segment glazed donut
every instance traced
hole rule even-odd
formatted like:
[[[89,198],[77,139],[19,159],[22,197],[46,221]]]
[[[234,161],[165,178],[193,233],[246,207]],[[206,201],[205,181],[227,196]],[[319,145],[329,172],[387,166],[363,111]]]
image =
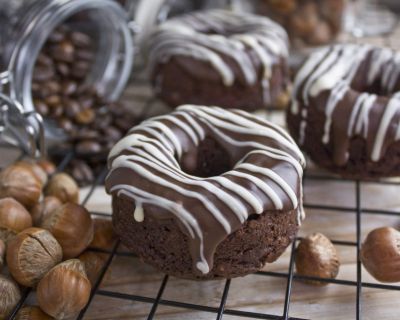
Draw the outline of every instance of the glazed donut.
[[[170,114],[153,118],[132,129],[128,135],[115,145],[109,154],[110,172],[106,180],[106,188],[113,198],[113,220],[116,231],[123,243],[144,260],[166,273],[187,278],[208,279],[220,277],[230,278],[259,270],[266,261],[271,262],[278,258],[294,237],[302,217],[302,193],[301,189],[304,158],[290,136],[277,126],[240,110],[225,110],[220,108],[185,105]]]
[[[186,14],[170,20],[161,25],[150,35],[147,43],[150,71],[155,91],[159,97],[173,107],[187,103],[203,105],[217,105],[228,108],[238,108],[248,110],[263,109],[270,106],[283,106],[289,103],[289,78],[287,65],[288,49],[288,40],[287,35],[283,28],[268,18],[242,13],[237,13],[221,10],[210,10]]]
[[[325,48],[313,54],[298,72],[294,86],[294,96],[291,108],[288,114],[288,125],[291,132],[300,145],[310,156],[315,163],[345,177],[354,178],[373,178],[400,175],[400,93],[396,92],[400,87],[400,54],[387,48],[379,48],[367,45],[343,44]]]

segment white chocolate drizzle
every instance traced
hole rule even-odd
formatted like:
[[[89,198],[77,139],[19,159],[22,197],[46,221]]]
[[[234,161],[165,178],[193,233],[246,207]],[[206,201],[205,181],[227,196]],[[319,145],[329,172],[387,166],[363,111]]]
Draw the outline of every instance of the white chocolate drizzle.
[[[175,56],[186,56],[208,62],[219,74],[224,86],[232,86],[240,75],[248,85],[254,85],[258,79],[258,69],[257,64],[261,64],[263,70],[260,81],[262,82],[264,104],[270,103],[270,87],[269,82],[272,75],[272,68],[281,58],[288,58],[288,40],[287,35],[283,28],[268,18],[253,15],[222,10],[217,9],[186,14],[169,20],[157,27],[151,34],[147,43],[150,68],[152,71],[158,63],[165,63]],[[234,67],[226,61],[231,59],[238,68],[239,72],[235,71]],[[254,55],[258,61],[254,61]]]
[[[343,44],[324,48],[311,55],[296,76],[292,104],[290,111],[292,115],[300,117],[298,139],[300,144],[304,144],[309,113],[307,109],[312,107],[325,113],[325,119],[322,143],[327,145],[332,139],[332,126],[335,121],[337,128],[347,124],[343,131],[347,133],[347,140],[358,135],[373,143],[368,157],[375,162],[379,161],[383,155],[385,147],[385,139],[389,136],[394,142],[400,140],[399,120],[395,117],[400,117],[400,93],[393,92],[398,84],[400,75],[400,53],[386,48],[378,48],[368,45],[362,45]],[[342,142],[343,137],[333,141],[334,153],[338,162],[348,161],[348,152],[341,146],[345,143],[348,147],[349,142]],[[357,91],[352,87],[370,87],[378,83],[383,95],[379,97],[377,94]],[[335,116],[336,109],[345,100],[352,105],[347,110],[338,112],[343,116]],[[396,134],[388,133],[393,125],[397,125]],[[380,103],[384,103],[384,111],[382,114]],[[342,135],[339,131],[338,137]],[[324,94],[327,98],[322,98]]]
[[[134,219],[138,222],[145,220],[147,205],[158,207],[164,215],[170,215],[181,222],[191,239],[199,244],[195,254],[192,254],[194,268],[206,275],[212,267],[212,255],[217,245],[228,235],[232,233],[245,223],[250,215],[263,213],[267,210],[284,211],[297,210],[299,224],[303,216],[301,180],[305,163],[304,157],[290,136],[280,128],[266,121],[239,110],[225,110],[220,108],[185,105],[170,114],[153,118],[132,129],[127,136],[118,142],[110,153],[110,172],[106,180],[107,191],[119,197],[126,197],[135,203]],[[208,135],[221,144],[236,163],[232,169],[218,176],[203,178],[190,175],[181,169],[181,165]],[[216,232],[218,240],[209,241],[210,235]]]

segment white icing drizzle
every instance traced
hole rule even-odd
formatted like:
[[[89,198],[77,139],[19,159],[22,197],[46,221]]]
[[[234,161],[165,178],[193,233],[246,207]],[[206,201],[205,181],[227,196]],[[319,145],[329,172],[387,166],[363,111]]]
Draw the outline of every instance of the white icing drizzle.
[[[264,120],[238,110],[230,111],[215,107],[206,107],[187,105],[179,108],[171,114],[150,119],[132,129],[128,135],[117,143],[110,153],[110,171],[106,182],[108,191],[119,196],[127,197],[135,202],[134,219],[139,222],[146,218],[146,205],[158,206],[169,212],[179,220],[193,239],[197,239],[200,243],[197,256],[193,257],[195,267],[204,274],[208,273],[211,267],[205,254],[205,227],[199,223],[197,217],[207,215],[210,225],[219,224],[227,236],[245,222],[250,214],[260,214],[266,210],[298,210],[298,222],[303,217],[301,198],[301,183],[305,159],[291,137],[280,128]],[[204,178],[197,177],[184,172],[175,158],[180,159],[185,157],[187,148],[196,147],[209,133],[224,145],[224,142],[243,153],[243,157],[239,159],[233,169],[219,176]],[[143,182],[130,181],[125,174],[118,175],[119,170],[126,170],[126,173],[133,173]],[[195,208],[188,206],[184,199],[198,202]],[[259,164],[275,163],[270,169]],[[248,189],[244,186],[249,184],[253,186]],[[158,185],[158,189],[149,187]]]
[[[367,86],[378,83],[390,96],[399,80],[400,74],[400,54],[386,48],[378,48],[368,45],[361,45],[343,44],[324,48],[311,55],[304,65],[297,74],[294,85],[294,95],[290,112],[294,115],[298,115],[300,105],[302,109],[299,121],[299,130],[298,139],[300,144],[304,144],[308,119],[307,109],[310,105],[310,99],[318,97],[321,93],[329,92],[326,104],[316,106],[325,112],[324,132],[322,138],[324,144],[330,143],[331,129],[333,121],[343,121],[344,119],[333,119],[333,113],[340,102],[351,94],[357,94],[354,104],[351,110],[346,131],[348,139],[359,134],[365,139],[373,135],[373,146],[370,157],[373,162],[381,160],[385,138],[395,115],[400,111],[400,95],[396,94],[389,98],[385,98],[387,102],[383,115],[374,130],[370,129],[370,123],[371,111],[376,105],[378,97],[376,94],[357,92],[352,89],[352,85],[361,69],[361,65],[367,63],[364,82]],[[397,126],[394,142],[400,140],[400,130]]]
[[[272,67],[280,57],[286,58],[288,54],[288,40],[287,35],[283,28],[268,18],[253,15],[222,10],[210,10],[187,14],[167,21],[156,28],[149,38],[148,42],[150,67],[152,71],[159,62],[165,63],[175,55],[187,56],[210,63],[219,74],[224,84],[229,87],[234,84],[237,76],[233,68],[226,61],[226,57],[234,61],[238,67],[247,84],[252,85],[256,83],[258,76],[257,64],[253,61],[252,55],[256,56],[263,69],[262,79],[264,91],[269,89],[269,81],[272,75]],[[264,102],[268,104],[268,95],[263,91]]]

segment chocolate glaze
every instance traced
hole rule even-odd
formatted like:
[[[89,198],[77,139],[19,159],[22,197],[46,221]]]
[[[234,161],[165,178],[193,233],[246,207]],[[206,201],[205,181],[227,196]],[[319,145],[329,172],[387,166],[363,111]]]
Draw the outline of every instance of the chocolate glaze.
[[[275,101],[277,95],[275,91],[286,92],[289,80],[286,62],[288,54],[288,41],[286,32],[277,24],[267,18],[246,14],[242,14],[221,10],[211,10],[187,14],[168,21],[158,27],[150,36],[147,44],[150,68],[154,79],[156,91],[161,92],[165,84],[163,72],[163,66],[173,62],[188,76],[201,82],[210,82],[223,85],[226,89],[239,85],[246,87],[252,87],[257,86],[257,94],[261,100],[260,107],[270,105]],[[274,68],[279,68],[284,77],[284,81],[272,81],[278,75]]]
[[[325,149],[331,154],[332,164],[338,167],[345,167],[354,160],[350,155],[351,144],[353,140],[361,138],[365,141],[365,154],[363,161],[377,164],[384,158],[389,147],[400,139],[400,96],[398,92],[400,84],[400,54],[389,49],[363,45],[344,44],[325,48],[313,54],[299,71],[295,80],[292,105],[288,113],[289,127],[296,140],[308,151],[316,148],[306,141],[317,140],[309,135],[318,135],[317,143],[322,145],[317,149]],[[323,122],[316,124],[313,120],[323,117]],[[318,155],[312,158],[318,163]],[[396,172],[385,173],[381,175],[390,175]]]
[[[297,210],[299,223],[302,216],[302,195],[301,186],[304,158],[291,137],[280,128],[266,121],[239,110],[224,110],[220,108],[186,105],[179,108],[171,114],[150,119],[135,128],[113,148],[109,156],[110,172],[106,180],[106,190],[115,197],[127,198],[135,203],[134,219],[139,222],[145,220],[147,215],[157,219],[174,219],[186,235],[190,238],[189,245],[193,263],[193,271],[207,274],[213,266],[213,256],[218,244],[243,225],[251,215],[260,214],[266,211],[281,212]],[[199,165],[199,146],[205,139],[213,139],[217,145],[222,146],[228,160],[221,163],[224,168],[228,163],[231,169],[219,175],[210,177],[199,177],[194,175]]]

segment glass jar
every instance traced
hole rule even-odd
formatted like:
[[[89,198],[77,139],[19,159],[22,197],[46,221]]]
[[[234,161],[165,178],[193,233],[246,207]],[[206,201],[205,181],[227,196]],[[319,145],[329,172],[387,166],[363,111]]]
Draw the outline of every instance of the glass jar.
[[[22,106],[23,112],[29,114],[35,110],[32,97],[32,79],[34,67],[41,49],[53,30],[62,23],[74,17],[73,29],[87,32],[95,43],[95,53],[93,64],[85,78],[85,84],[94,88],[106,99],[115,100],[120,96],[130,76],[134,53],[133,39],[129,25],[128,15],[117,2],[110,0],[20,0],[0,0],[0,16],[2,23],[2,31],[0,35],[0,69],[1,81],[0,92],[10,97],[12,102],[16,105]],[[46,123],[46,138],[58,140],[62,134],[60,130]],[[21,109],[16,107],[10,107],[14,110]],[[39,126],[35,122],[34,127]]]

